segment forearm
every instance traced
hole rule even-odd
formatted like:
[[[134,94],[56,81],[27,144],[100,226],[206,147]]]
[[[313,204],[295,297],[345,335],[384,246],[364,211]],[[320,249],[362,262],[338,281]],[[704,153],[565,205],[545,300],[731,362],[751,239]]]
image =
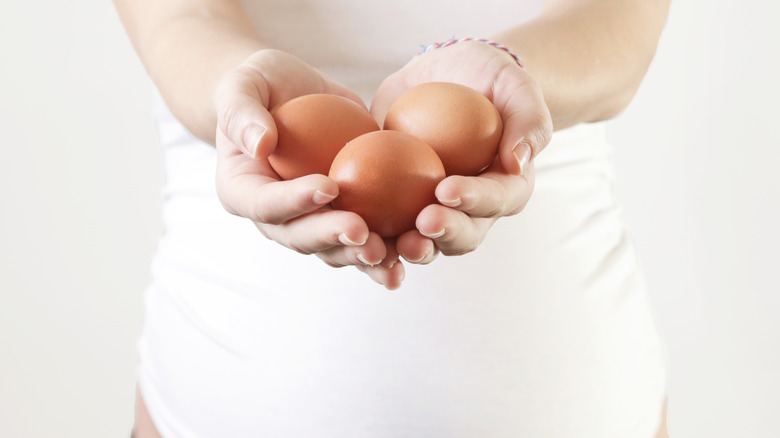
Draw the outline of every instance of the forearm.
[[[560,0],[551,2],[543,13],[537,18],[493,37],[520,55],[527,69],[542,87],[546,102],[551,112],[555,129],[560,129],[584,122],[592,122],[611,118],[624,109],[634,96],[655,53],[656,46],[667,15],[669,0]]]
[[[213,103],[213,95],[218,82],[222,75],[239,64],[252,53],[265,48],[237,1],[215,1],[205,0],[188,2],[143,0],[115,0],[119,13],[136,50],[150,75],[175,116],[196,136],[214,145],[217,118]]]

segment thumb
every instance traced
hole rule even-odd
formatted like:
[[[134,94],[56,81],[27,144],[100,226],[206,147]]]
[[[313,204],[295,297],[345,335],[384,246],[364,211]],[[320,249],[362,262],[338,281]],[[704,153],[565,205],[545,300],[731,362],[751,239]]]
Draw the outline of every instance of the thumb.
[[[503,167],[509,174],[521,175],[532,159],[536,157],[547,145],[551,139],[553,127],[550,113],[538,84],[526,81],[518,81],[498,88],[497,92],[494,96],[494,102],[502,115],[504,129],[499,147],[499,156]],[[512,90],[512,92],[501,92],[502,88],[507,91]]]
[[[217,116],[217,128],[228,139],[246,154],[256,160],[267,158],[273,151],[276,146],[278,135],[276,126],[272,117],[267,108],[270,94],[266,81],[258,72],[246,66],[242,66],[225,75],[218,86],[214,96],[214,103]]]

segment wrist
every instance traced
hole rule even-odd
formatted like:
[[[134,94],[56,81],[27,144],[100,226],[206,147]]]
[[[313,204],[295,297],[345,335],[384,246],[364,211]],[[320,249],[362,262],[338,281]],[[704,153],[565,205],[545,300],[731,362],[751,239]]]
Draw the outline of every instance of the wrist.
[[[522,68],[524,68],[524,64],[520,57],[516,54],[507,46],[500,43],[499,42],[484,38],[476,38],[470,37],[460,38],[456,39],[455,37],[443,42],[438,42],[424,46],[418,54],[422,54],[435,49],[444,48],[459,43],[473,41],[489,45],[497,49],[505,52],[512,57],[513,60]]]

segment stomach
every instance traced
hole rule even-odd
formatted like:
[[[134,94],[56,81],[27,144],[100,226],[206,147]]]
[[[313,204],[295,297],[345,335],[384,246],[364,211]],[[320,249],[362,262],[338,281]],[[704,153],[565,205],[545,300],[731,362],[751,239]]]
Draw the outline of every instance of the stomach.
[[[249,221],[229,215],[221,208],[213,187],[214,151],[163,116],[160,127],[168,175],[165,206],[165,232],[152,265],[152,281],[146,293],[146,317],[140,342],[139,384],[154,422],[165,437],[231,436],[436,437],[596,436],[601,437],[651,436],[657,431],[665,389],[665,357],[651,317],[639,263],[612,194],[612,173],[603,125],[583,125],[558,133],[537,162],[536,189],[524,212],[498,221],[478,250],[463,257],[441,257],[429,266],[409,266],[403,288],[389,293],[355,269],[333,269],[314,257],[300,255],[263,238]]]

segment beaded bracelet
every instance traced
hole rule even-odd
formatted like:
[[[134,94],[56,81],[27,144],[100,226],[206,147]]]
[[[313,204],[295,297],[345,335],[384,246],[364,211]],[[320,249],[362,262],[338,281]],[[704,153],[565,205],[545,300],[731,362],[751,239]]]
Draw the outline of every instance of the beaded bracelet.
[[[480,38],[465,38],[455,39],[454,37],[449,40],[441,43],[434,43],[426,46],[422,46],[422,50],[417,54],[419,55],[434,49],[447,47],[460,42],[471,41],[475,41],[482,42],[506,52],[514,59],[521,68],[525,68],[519,57],[506,46],[491,40]]]

